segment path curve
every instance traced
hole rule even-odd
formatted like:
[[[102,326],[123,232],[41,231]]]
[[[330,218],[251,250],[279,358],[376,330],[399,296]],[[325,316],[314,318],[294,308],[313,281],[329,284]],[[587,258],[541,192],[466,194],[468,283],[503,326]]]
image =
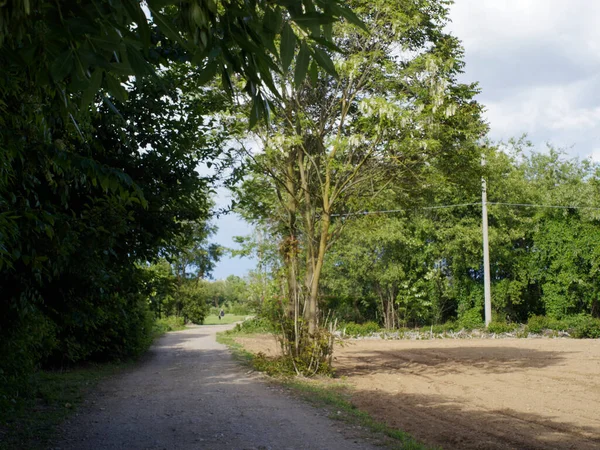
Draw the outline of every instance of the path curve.
[[[144,361],[134,369],[103,383],[80,411],[64,425],[63,440],[53,448],[63,450],[88,449],[209,449],[213,450],[230,449],[315,449],[366,450],[379,448],[365,436],[361,441],[345,424],[327,418],[325,413],[289,396],[279,388],[269,385],[264,378],[235,362],[226,346],[216,342],[216,333],[232,327],[227,325],[189,327],[185,330],[166,334],[153,345]]]

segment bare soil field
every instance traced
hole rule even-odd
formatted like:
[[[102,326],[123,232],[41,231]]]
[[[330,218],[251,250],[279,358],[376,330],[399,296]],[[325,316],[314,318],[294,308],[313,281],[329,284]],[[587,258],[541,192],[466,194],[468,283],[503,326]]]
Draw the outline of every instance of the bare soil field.
[[[545,339],[471,339],[449,340],[350,340],[335,349],[336,378],[331,382],[350,385],[352,403],[381,421],[408,432],[425,443],[440,446],[444,449],[574,449],[583,450],[600,449],[600,340]],[[247,350],[274,355],[279,351],[273,336],[258,335],[237,339]]]

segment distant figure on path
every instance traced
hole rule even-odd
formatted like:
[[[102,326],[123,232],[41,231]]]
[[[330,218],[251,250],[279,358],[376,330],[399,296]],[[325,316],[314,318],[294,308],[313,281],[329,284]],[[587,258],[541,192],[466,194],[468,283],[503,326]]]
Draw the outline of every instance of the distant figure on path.
[[[220,321],[223,316],[224,318],[225,313],[223,309],[221,309],[219,315],[219,319]]]

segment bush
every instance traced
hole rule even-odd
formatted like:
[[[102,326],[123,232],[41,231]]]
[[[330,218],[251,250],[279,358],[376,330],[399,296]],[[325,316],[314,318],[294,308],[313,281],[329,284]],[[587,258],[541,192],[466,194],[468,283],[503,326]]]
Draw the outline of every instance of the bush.
[[[370,321],[363,324],[357,324],[353,322],[350,322],[340,327],[345,335],[356,337],[357,336],[366,336],[380,331],[381,328],[377,322]]]
[[[246,304],[236,303],[235,303],[228,308],[226,312],[227,312],[234,315],[246,315],[253,314],[253,311],[254,312],[250,306]]]
[[[546,329],[550,329],[550,318],[543,316],[531,316],[528,321],[527,326],[529,332],[536,333],[540,333]]]
[[[508,324],[504,322],[494,321],[488,325],[487,330],[488,332],[497,334],[513,332],[519,328],[519,324]]]
[[[185,322],[183,317],[169,316],[155,320],[153,331],[154,336],[159,336],[167,332],[180,330],[185,328]]]
[[[573,336],[576,338],[600,338],[600,319],[589,317],[583,317],[579,316],[581,317],[575,327],[573,331]]]
[[[461,316],[458,321],[459,326],[467,330],[470,330],[484,327],[484,323],[482,318],[481,311],[479,307],[475,307],[468,310],[464,312]]]
[[[427,327],[423,327],[421,330],[424,332],[431,332],[437,334],[441,334],[452,331],[459,331],[462,327],[456,322],[452,321],[448,321],[447,323],[434,325]]]
[[[265,318],[256,317],[245,321],[240,324],[236,324],[233,330],[234,332],[251,333],[271,333],[277,331],[273,325]]]
[[[565,317],[561,320],[543,316],[531,316],[528,322],[528,330],[534,333],[540,333],[545,330],[562,331],[569,332],[574,338],[600,338],[600,319],[585,315],[578,315],[576,316],[569,316]]]
[[[1,331],[0,340],[0,398],[0,411],[9,412],[14,408],[25,398],[31,395],[30,386],[31,377],[45,358],[50,354],[57,345],[55,324],[35,309],[31,313],[20,319],[14,320],[10,329]]]

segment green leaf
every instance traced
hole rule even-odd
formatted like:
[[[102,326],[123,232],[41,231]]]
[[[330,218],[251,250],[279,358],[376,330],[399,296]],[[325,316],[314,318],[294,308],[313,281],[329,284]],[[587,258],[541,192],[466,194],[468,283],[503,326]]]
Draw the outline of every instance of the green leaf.
[[[219,68],[219,65],[217,61],[212,61],[202,68],[195,80],[199,85],[203,85],[207,83],[212,80],[215,76]]]
[[[300,47],[296,62],[296,66],[294,76],[294,83],[297,88],[301,86],[306,76],[307,71],[310,60],[310,53],[306,43],[303,42]]]
[[[71,50],[69,49],[57,57],[50,67],[50,73],[53,79],[57,82],[61,81],[70,73],[73,68],[74,64],[74,58]]]
[[[262,108],[262,99],[256,97],[253,101],[252,109],[250,113],[249,122],[249,129],[252,129],[260,120],[262,116],[263,109]]]
[[[316,85],[318,81],[318,67],[317,63],[314,61],[310,64],[309,70],[309,74],[312,85]]]
[[[337,78],[337,72],[333,63],[333,62],[327,53],[323,50],[315,46],[314,51],[314,55],[315,59],[324,70],[328,72],[332,76]]]
[[[137,0],[124,0],[124,6],[126,10],[130,17],[134,20],[137,25],[137,30],[139,34],[145,49],[149,48],[150,42],[150,30],[148,24],[147,19],[141,7],[141,2]]]
[[[295,17],[292,19],[298,24],[304,28],[313,29],[322,25],[331,23],[335,21],[335,18],[329,15],[325,15],[321,13],[315,12],[311,12]],[[312,34],[318,34],[317,32]]]
[[[81,110],[85,109],[89,106],[100,89],[101,84],[102,82],[103,70],[98,68],[91,74],[90,83],[87,89],[83,91],[81,99]]]
[[[331,24],[326,24],[324,25],[323,26],[323,34],[326,40],[328,41],[332,41],[333,39],[333,25]]]
[[[152,68],[139,51],[130,45],[126,45],[126,49],[128,61],[136,76],[140,77],[143,76],[152,74],[153,72]]]
[[[173,41],[178,43],[184,47],[186,47],[185,43],[181,37],[178,31],[174,26],[172,22],[164,16],[158,12],[159,11],[151,6],[149,6],[154,21],[159,28],[167,37]]]
[[[108,73],[106,79],[107,88],[108,92],[117,100],[122,103],[127,100],[127,92],[121,84],[115,77]]]
[[[290,25],[286,23],[283,28],[281,37],[280,50],[280,54],[284,75],[288,70],[293,58],[296,46],[296,37]]]
[[[344,50],[331,41],[317,36],[310,36],[310,39],[320,44],[324,47],[330,49],[331,51],[343,54]]]

